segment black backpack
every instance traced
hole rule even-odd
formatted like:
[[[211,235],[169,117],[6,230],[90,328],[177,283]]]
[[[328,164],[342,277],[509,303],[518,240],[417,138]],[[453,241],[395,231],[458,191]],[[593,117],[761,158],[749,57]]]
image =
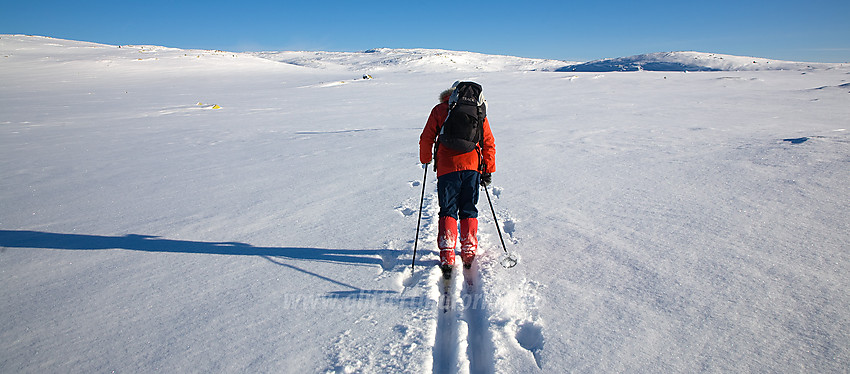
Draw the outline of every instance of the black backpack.
[[[483,137],[483,126],[486,115],[486,107],[482,93],[482,86],[473,82],[458,82],[455,87],[449,100],[449,110],[448,115],[440,130],[438,142],[452,149],[464,153],[474,150]]]

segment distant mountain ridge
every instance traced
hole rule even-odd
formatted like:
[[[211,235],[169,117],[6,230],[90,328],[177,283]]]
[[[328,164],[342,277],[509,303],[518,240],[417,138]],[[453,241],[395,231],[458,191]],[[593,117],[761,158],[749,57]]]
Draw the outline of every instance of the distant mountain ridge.
[[[365,74],[376,72],[487,72],[518,71],[579,72],[657,71],[733,71],[829,69],[847,67],[847,63],[814,63],[785,61],[760,58],[698,52],[661,52],[583,62],[529,58],[437,49],[402,49],[380,48],[357,52],[295,51],[248,52],[236,53],[222,51],[181,49],[153,46],[123,46],[123,53],[116,52],[122,47],[88,42],[58,39],[49,37],[18,35],[0,35],[0,51],[9,55],[41,54],[47,52],[53,55],[53,59],[83,61],[93,58],[103,62],[108,57],[117,61],[149,60],[159,58],[178,58],[203,55],[233,64],[237,61],[243,66],[248,60],[267,64],[274,62],[315,69],[349,71]],[[113,48],[117,51],[101,55],[102,52]]]
[[[760,58],[688,51],[686,52],[664,52],[644,54],[626,57],[596,60],[584,63],[568,65],[554,70],[561,72],[602,72],[625,71],[746,71],[769,70],[805,70],[834,67],[841,64],[815,63],[785,61]]]
[[[290,64],[325,69],[341,69],[367,72],[372,71],[514,71],[592,72],[639,71],[736,71],[829,69],[847,64],[794,62],[751,57],[689,51],[681,52],[658,52],[618,58],[604,59],[581,63],[558,60],[528,58],[434,49],[397,49],[381,48],[358,52],[317,52],[295,51],[265,52],[251,53],[256,56]]]

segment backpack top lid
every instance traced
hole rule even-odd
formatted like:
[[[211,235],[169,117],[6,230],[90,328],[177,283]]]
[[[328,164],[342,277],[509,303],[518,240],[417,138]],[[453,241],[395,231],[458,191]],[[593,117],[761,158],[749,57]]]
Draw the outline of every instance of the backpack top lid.
[[[449,99],[449,104],[451,108],[456,104],[479,106],[483,105],[485,102],[481,85],[474,82],[466,81],[457,81],[452,85],[453,91]]]

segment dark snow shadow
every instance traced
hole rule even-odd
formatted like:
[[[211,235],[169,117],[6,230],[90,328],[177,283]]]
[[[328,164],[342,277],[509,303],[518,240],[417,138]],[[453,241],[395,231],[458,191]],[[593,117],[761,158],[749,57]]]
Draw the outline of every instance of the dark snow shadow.
[[[783,141],[789,142],[792,144],[800,144],[805,142],[809,140],[811,138],[807,137],[801,137],[799,138],[791,138],[783,139]]]
[[[238,242],[209,242],[167,239],[154,236],[130,234],[123,236],[108,236],[77,234],[67,234],[19,230],[0,230],[0,247],[9,248],[37,248],[71,250],[94,250],[117,249],[151,252],[207,254],[243,256],[258,256],[266,259],[275,264],[305,273],[338,285],[362,292],[360,288],[330,278],[280,261],[290,259],[327,262],[365,266],[375,265],[384,267],[390,250],[378,249],[332,249],[301,247],[258,247]]]
[[[330,249],[299,247],[256,247],[249,244],[236,242],[207,242],[166,239],[154,236],[130,234],[123,236],[107,236],[76,234],[68,234],[28,231],[0,230],[0,246],[11,248],[36,248],[80,250],[122,249],[152,252],[187,253],[248,256],[269,256],[296,259],[367,265],[382,265],[384,261],[380,256],[384,250],[342,249]]]
[[[361,132],[377,131],[381,131],[381,129],[376,129],[372,128],[370,129],[351,129],[339,130],[317,131],[296,131],[295,133],[299,135],[314,135],[335,134],[341,134]]]

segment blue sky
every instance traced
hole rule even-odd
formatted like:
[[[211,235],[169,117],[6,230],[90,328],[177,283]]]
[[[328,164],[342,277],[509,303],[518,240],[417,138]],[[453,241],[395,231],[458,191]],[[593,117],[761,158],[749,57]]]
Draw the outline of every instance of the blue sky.
[[[356,51],[382,47],[397,48],[436,48],[528,57],[583,61],[653,52],[689,50],[812,62],[850,62],[850,0],[770,1],[620,1],[459,1],[455,2],[385,1],[188,1],[134,0],[88,1],[0,0],[0,34],[31,34],[111,44],[149,44],[183,48],[216,49],[233,51],[293,50]]]

